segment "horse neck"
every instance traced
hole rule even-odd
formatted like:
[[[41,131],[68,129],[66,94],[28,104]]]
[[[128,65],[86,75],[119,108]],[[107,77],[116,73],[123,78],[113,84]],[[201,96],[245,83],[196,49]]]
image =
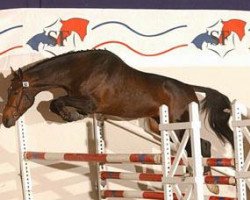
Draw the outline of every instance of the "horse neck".
[[[53,67],[53,69],[48,67],[42,68],[41,66],[40,70],[32,70],[25,72],[24,73],[24,80],[26,80],[30,83],[30,87],[33,88],[34,88],[35,94],[36,94],[42,91],[48,90],[54,88],[62,88],[66,89],[69,87],[70,83],[69,75],[68,77],[67,74],[67,70],[63,70],[62,68],[58,67]]]

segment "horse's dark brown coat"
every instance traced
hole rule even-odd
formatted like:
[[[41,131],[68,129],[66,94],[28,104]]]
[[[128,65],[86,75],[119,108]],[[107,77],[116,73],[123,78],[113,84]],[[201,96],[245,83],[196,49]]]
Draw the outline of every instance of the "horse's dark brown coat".
[[[232,144],[228,121],[229,115],[222,110],[226,108],[230,109],[230,102],[226,96],[213,89],[189,85],[174,79],[158,75],[146,73],[137,70],[130,67],[118,57],[114,54],[105,50],[90,50],[88,51],[72,52],[49,59],[43,61],[25,70],[13,73],[15,77],[10,88],[9,99],[4,111],[3,122],[6,127],[14,125],[16,120],[33,104],[34,98],[39,92],[56,87],[64,88],[69,95],[51,101],[50,109],[67,121],[74,121],[80,118],[80,114],[85,115],[95,113],[117,116],[123,118],[128,118],[132,119],[144,117],[150,117],[159,120],[159,107],[163,104],[168,105],[170,113],[170,120],[171,122],[188,120],[188,104],[193,101],[198,102],[195,91],[205,92],[207,95],[202,108],[208,112],[211,127],[221,139],[227,138]],[[27,88],[22,87],[22,81],[28,81],[30,86]],[[77,112],[70,111],[67,107],[71,107],[75,108]]]

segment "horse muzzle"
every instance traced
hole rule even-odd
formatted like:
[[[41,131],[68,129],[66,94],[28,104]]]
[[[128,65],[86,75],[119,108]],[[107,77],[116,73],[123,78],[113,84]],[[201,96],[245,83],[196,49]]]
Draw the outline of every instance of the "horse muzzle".
[[[9,128],[15,125],[15,121],[16,122],[14,118],[3,118],[2,123],[3,121],[3,125],[7,128]]]

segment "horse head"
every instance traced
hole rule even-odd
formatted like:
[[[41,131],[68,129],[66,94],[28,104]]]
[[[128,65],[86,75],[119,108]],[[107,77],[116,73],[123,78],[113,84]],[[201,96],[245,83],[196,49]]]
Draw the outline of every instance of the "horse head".
[[[33,105],[34,101],[34,97],[31,92],[29,86],[29,82],[28,80],[24,80],[22,71],[20,68],[16,73],[11,67],[11,71],[14,78],[11,80],[11,84],[9,88],[8,89],[8,100],[6,105],[3,111],[3,122],[4,126],[8,128],[15,125],[15,123],[19,117],[23,115],[27,110],[29,108]]]

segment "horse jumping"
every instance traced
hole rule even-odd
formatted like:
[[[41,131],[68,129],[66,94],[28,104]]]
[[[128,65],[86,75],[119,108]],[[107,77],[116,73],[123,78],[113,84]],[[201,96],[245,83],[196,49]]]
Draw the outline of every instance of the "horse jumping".
[[[22,115],[33,105],[35,97],[39,92],[55,88],[63,88],[68,94],[53,100],[50,105],[50,110],[60,116],[66,121],[76,121],[89,114],[97,113],[129,119],[133,119],[145,117],[149,117],[158,123],[159,121],[159,107],[163,104],[168,105],[170,113],[170,122],[179,122],[188,121],[188,104],[193,101],[198,102],[195,92],[202,92],[206,93],[206,97],[201,103],[201,107],[202,111],[206,112],[210,126],[217,135],[223,141],[228,140],[233,146],[233,133],[228,124],[230,115],[231,105],[229,100],[226,96],[215,90],[208,88],[198,86],[190,85],[174,79],[154,74],[145,73],[130,67],[116,55],[106,50],[88,50],[84,51],[71,52],[38,62],[30,66],[26,69],[20,69],[16,72],[12,71],[14,77],[9,88],[8,100],[3,113],[3,123],[5,127],[9,127],[13,126],[18,118]],[[187,145],[188,154],[191,155],[191,149]],[[66,107],[73,107],[76,111],[71,111]],[[202,151],[203,156],[207,153]],[[179,133],[179,138],[183,135]]]

